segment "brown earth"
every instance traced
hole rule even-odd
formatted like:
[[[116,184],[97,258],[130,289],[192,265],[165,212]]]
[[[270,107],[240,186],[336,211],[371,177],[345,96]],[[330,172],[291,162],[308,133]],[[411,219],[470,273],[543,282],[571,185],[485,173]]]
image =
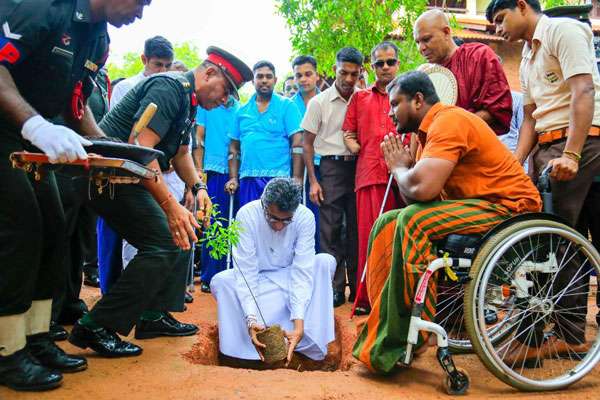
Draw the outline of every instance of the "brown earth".
[[[355,322],[349,319],[350,309],[348,305],[336,309],[336,327],[341,336],[330,347],[331,355],[322,367],[326,369],[340,368],[334,372],[313,371],[305,373],[287,369],[260,371],[218,366],[216,315],[216,306],[212,297],[197,290],[187,312],[176,316],[183,321],[197,324],[202,328],[198,336],[182,338],[164,338],[141,341],[129,338],[145,349],[140,357],[121,359],[106,359],[98,357],[88,350],[81,350],[61,341],[61,346],[69,352],[88,356],[89,369],[81,373],[66,375],[61,388],[45,393],[17,393],[0,386],[0,400],[134,400],[255,399],[349,400],[354,399],[450,399],[441,391],[442,373],[432,349],[416,360],[411,368],[387,377],[373,375],[351,357],[350,351],[355,335]],[[455,356],[455,363],[469,372],[471,379],[471,388],[467,397],[475,399],[521,399],[525,398],[549,400],[574,398],[580,400],[600,398],[600,366],[580,382],[561,392],[525,394],[505,385],[488,372],[474,355]],[[84,288],[83,297],[91,304],[98,298],[98,290]]]

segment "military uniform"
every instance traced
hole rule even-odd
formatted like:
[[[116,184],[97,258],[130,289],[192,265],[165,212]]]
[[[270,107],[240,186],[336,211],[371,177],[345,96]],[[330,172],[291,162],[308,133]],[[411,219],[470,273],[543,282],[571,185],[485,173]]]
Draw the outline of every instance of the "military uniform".
[[[151,195],[142,185],[116,185],[112,198],[109,191],[94,195],[88,200],[88,183],[86,178],[74,179],[79,196],[121,236],[139,250],[137,254],[108,293],[104,295],[91,311],[89,315],[92,320],[103,327],[124,335],[129,333],[144,311],[149,310],[165,312],[170,311],[183,311],[183,299],[185,291],[187,260],[190,252],[181,252],[173,243],[165,214]],[[127,143],[133,126],[150,102],[155,103],[159,109],[147,126],[162,138],[155,147],[166,155],[158,160],[162,170],[168,169],[169,162],[176,154],[180,146],[190,144],[190,136],[196,109],[193,72],[186,73],[168,72],[147,78],[134,87],[105,117],[100,123],[101,129],[109,136],[116,137]]]
[[[72,182],[72,175],[57,170],[56,177],[66,221],[66,237],[64,257],[62,263],[62,270],[60,282],[56,287],[52,305],[52,321],[61,324],[72,324],[87,311],[87,305],[79,298],[83,279],[82,268],[87,275],[90,271],[95,274],[97,266],[97,259],[96,216],[90,207],[82,206],[79,196],[75,193]],[[102,68],[97,75],[95,81],[95,86],[88,100],[88,105],[96,122],[100,122],[109,110],[109,99],[110,83],[106,69]],[[51,331],[55,340],[66,340],[67,333],[63,328],[53,324]],[[56,123],[61,123],[63,119],[58,119]]]
[[[21,333],[24,329],[28,336],[47,331],[46,313],[49,319],[49,305],[58,266],[62,257],[58,243],[63,240],[65,223],[54,176],[51,172],[40,181],[33,181],[24,171],[13,169],[9,160],[9,153],[31,149],[22,138],[21,129],[1,111],[0,116],[0,213],[0,312],[0,318],[11,317],[13,322],[8,326],[0,326],[9,339],[0,336],[0,340],[13,340],[0,346],[0,382],[21,389],[19,379],[12,381],[2,369],[14,354],[15,358],[25,343]],[[109,40],[105,22],[92,23],[89,0],[70,1],[64,0],[7,0],[0,3],[0,64],[8,70],[21,96],[43,117],[49,119],[57,116],[66,108],[73,118],[82,118],[86,97],[92,92],[94,76],[106,60]],[[43,380],[45,385],[60,383],[60,374],[49,374]],[[29,382],[28,389],[37,388]]]

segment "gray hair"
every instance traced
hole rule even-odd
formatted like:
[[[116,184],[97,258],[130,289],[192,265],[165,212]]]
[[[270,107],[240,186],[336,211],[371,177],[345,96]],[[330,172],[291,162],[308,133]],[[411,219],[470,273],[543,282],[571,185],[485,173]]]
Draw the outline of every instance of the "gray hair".
[[[276,205],[281,212],[295,212],[302,199],[302,187],[291,178],[274,178],[268,182],[264,189],[261,199],[262,202],[265,207],[269,207],[271,205]]]

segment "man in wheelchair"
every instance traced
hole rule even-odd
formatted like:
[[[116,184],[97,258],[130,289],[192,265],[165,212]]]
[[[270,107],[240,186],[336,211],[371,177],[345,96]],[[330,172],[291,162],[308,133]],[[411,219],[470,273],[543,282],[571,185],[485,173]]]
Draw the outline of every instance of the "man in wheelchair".
[[[418,147],[415,159],[403,148],[399,136],[387,135],[381,146],[387,166],[396,179],[400,192],[408,206],[403,209],[387,212],[379,218],[372,229],[369,244],[367,271],[367,285],[372,311],[356,342],[353,354],[373,371],[388,372],[405,356],[412,306],[418,281],[430,262],[436,258],[432,243],[452,234],[483,234],[501,222],[520,213],[540,211],[541,203],[539,193],[516,159],[498,139],[495,134],[481,118],[461,108],[441,104],[429,77],[421,72],[409,72],[396,78],[387,88],[390,98],[390,114],[400,134],[415,132],[418,136]],[[422,315],[423,320],[433,321],[436,313],[436,277],[430,279]],[[426,334],[421,334],[416,349],[427,343]]]

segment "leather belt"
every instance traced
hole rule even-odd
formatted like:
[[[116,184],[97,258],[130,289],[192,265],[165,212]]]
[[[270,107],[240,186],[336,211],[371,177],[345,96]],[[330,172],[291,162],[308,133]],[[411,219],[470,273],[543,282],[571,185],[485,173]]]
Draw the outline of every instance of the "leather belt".
[[[564,128],[555,130],[539,133],[538,140],[538,144],[544,144],[553,142],[564,138],[568,136],[568,128]],[[589,131],[588,136],[600,136],[600,126],[591,126]]]
[[[326,156],[321,156],[321,160],[325,160],[344,161],[355,161],[358,157],[354,155],[339,155],[341,156],[333,155],[328,155]]]

